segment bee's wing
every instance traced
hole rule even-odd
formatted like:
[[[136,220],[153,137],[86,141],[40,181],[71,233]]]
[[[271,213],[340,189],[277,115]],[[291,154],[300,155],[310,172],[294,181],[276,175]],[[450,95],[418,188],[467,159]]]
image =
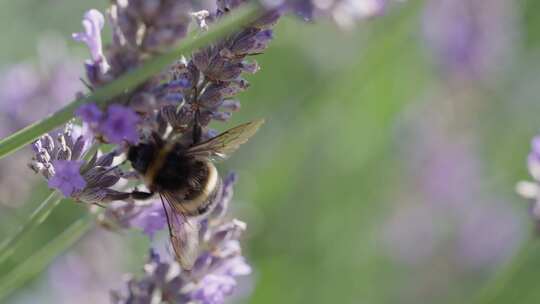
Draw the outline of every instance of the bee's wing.
[[[216,157],[222,159],[226,158],[236,150],[237,150],[240,145],[244,143],[257,132],[258,128],[264,123],[264,119],[260,119],[246,123],[245,123],[230,129],[206,141],[191,147],[186,151],[186,155],[196,157],[207,157],[205,158]]]
[[[198,255],[199,247],[199,223],[195,220],[191,220],[182,213],[177,210],[174,206],[179,206],[176,196],[172,193],[168,192],[160,193],[169,228],[169,233],[172,246],[175,253],[176,259],[184,270],[191,270]],[[168,202],[167,206],[163,203],[163,199]]]

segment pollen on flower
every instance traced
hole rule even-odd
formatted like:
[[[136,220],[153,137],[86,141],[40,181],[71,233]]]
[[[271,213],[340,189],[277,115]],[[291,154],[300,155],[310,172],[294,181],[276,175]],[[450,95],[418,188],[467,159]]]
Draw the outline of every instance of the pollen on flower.
[[[74,192],[82,190],[86,186],[86,182],[83,178],[80,173],[80,168],[83,162],[77,161],[60,160],[56,160],[52,163],[55,170],[55,174],[50,178],[48,182],[48,187],[55,188],[62,192],[65,197],[70,197]]]

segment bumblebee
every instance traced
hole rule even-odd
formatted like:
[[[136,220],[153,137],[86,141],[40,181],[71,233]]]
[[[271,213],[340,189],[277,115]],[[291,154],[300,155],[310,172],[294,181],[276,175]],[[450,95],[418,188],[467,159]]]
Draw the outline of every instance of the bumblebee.
[[[194,130],[194,139],[192,144],[186,145],[178,141],[162,139],[159,135],[153,134],[151,139],[129,148],[127,158],[131,162],[132,168],[141,175],[149,192],[134,191],[130,194],[136,199],[147,199],[153,197],[156,193],[160,196],[167,220],[171,240],[177,259],[185,269],[190,269],[194,261],[198,239],[195,238],[196,223],[190,223],[190,218],[207,215],[219,200],[222,190],[222,180],[213,162],[220,159],[225,159],[256,133],[259,127],[265,122],[261,119],[239,125],[203,142],[198,142],[200,131]]]

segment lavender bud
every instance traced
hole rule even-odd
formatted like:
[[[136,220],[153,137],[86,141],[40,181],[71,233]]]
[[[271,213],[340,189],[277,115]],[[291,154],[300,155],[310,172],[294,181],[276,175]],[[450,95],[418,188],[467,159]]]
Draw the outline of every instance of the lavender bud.
[[[224,109],[232,111],[238,111],[241,107],[241,105],[239,101],[237,100],[224,100],[221,105],[221,108]]]
[[[56,157],[56,159],[61,160],[71,160],[71,150],[67,147],[63,149],[62,148],[58,150]]]
[[[32,149],[34,152],[35,153],[39,153],[43,148],[43,146],[41,140],[38,140],[34,141],[31,145]]]
[[[260,67],[256,61],[250,62],[243,61],[241,64],[242,71],[248,73],[253,74],[259,71]]]
[[[210,63],[210,60],[215,56],[215,52],[213,48],[212,47],[208,47],[194,53],[192,57],[192,61],[196,67],[198,69],[201,71],[205,71],[208,67]]]
[[[212,212],[209,217],[214,219],[222,217],[227,212],[229,203],[232,199],[234,191],[233,187],[237,180],[237,176],[235,173],[231,173],[224,179],[223,184],[221,198]]]
[[[209,242],[216,246],[226,241],[234,239],[239,237],[242,232],[246,230],[246,225],[244,222],[234,219],[233,221],[225,224],[219,227],[214,234]]]
[[[210,66],[205,70],[203,70],[204,75],[213,80],[226,81],[230,81],[238,77],[242,72],[241,64],[237,62],[231,61],[224,57],[220,56],[215,56],[211,62]]]
[[[167,84],[169,88],[174,89],[186,89],[192,87],[190,80],[188,78],[188,74],[184,74],[186,73],[182,74],[181,74],[178,79],[172,81]]]
[[[72,150],[71,160],[79,159],[82,155],[82,153],[85,147],[86,143],[86,141],[83,135],[80,135],[76,140],[73,146]]]
[[[102,74],[106,73],[109,67],[102,50],[101,31],[103,28],[105,22],[104,17],[99,11],[93,9],[86,12],[83,19],[82,24],[84,28],[85,32],[75,33],[72,35],[73,39],[87,44],[91,55],[91,60],[88,64],[99,68],[99,73]]]
[[[157,106],[156,97],[152,94],[144,92],[143,92],[134,96],[130,101],[130,108],[132,108],[135,112],[140,113],[152,113]]]
[[[115,157],[117,156],[116,152],[113,151],[102,155],[99,157],[97,159],[94,166],[99,167],[106,167],[111,166],[113,162]]]
[[[49,163],[51,161],[51,157],[47,151],[45,150],[41,150],[41,151],[37,153],[35,157],[36,157],[37,161],[41,162],[42,163]]]
[[[214,120],[223,121],[228,121],[230,118],[232,114],[228,112],[214,112],[212,113],[212,117]]]
[[[41,142],[42,146],[47,152],[51,153],[54,149],[54,147],[55,147],[53,138],[48,134],[44,134],[41,138]]]
[[[199,256],[195,262],[193,267],[192,272],[196,275],[203,273],[209,268],[212,262],[212,256],[207,252],[205,252],[200,255]]]
[[[199,100],[200,104],[205,107],[208,108],[212,109],[217,107],[221,105],[222,100],[223,96],[222,91],[224,88],[225,84],[212,84],[206,88],[204,92],[200,95]]]
[[[184,97],[183,94],[179,93],[170,93],[172,94],[167,94],[164,98],[166,101],[176,103],[181,103]]]

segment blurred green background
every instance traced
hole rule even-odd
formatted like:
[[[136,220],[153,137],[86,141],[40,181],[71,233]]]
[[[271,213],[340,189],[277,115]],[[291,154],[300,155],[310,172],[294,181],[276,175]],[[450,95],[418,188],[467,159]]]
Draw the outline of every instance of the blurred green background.
[[[425,34],[432,27],[427,20],[432,1],[410,1],[393,4],[382,16],[362,21],[353,29],[343,31],[329,21],[307,23],[285,17],[276,28],[275,39],[266,53],[256,57],[262,71],[249,77],[252,87],[240,97],[242,108],[224,128],[258,117],[265,117],[268,123],[252,141],[221,167],[222,171],[235,170],[240,174],[233,205],[235,215],[249,224],[243,246],[255,273],[239,287],[237,302],[261,303],[539,303],[540,295],[536,283],[540,275],[540,250],[532,236],[533,225],[527,214],[528,204],[513,192],[516,182],[527,179],[526,160],[530,140],[540,128],[537,79],[540,75],[539,48],[540,44],[539,3],[533,0],[507,2],[494,24],[509,24],[509,28],[494,27],[472,40],[479,49],[487,39],[504,39],[504,52],[479,73],[457,71],[443,64]],[[135,231],[121,234],[94,230],[48,269],[8,299],[5,303],[94,303],[106,301],[108,289],[122,287],[122,272],[138,272],[147,252],[148,240]],[[80,18],[89,7],[104,9],[106,1],[17,0],[0,2],[0,66],[4,71],[22,61],[38,65],[38,44],[46,37],[60,37],[66,41],[66,55],[79,61],[79,75],[83,73],[82,62],[87,55],[85,48],[69,39],[71,33],[80,30]],[[62,204],[12,261],[23,260],[86,210],[68,203]],[[0,238],[10,234],[34,206],[45,185],[38,181],[35,187],[25,190],[28,203],[0,202]],[[23,167],[15,171],[2,170],[2,183],[15,178],[21,183],[37,182],[31,171]],[[66,273],[80,279],[81,285],[66,278]],[[490,17],[484,4],[481,20]],[[464,25],[458,17],[455,26]]]

